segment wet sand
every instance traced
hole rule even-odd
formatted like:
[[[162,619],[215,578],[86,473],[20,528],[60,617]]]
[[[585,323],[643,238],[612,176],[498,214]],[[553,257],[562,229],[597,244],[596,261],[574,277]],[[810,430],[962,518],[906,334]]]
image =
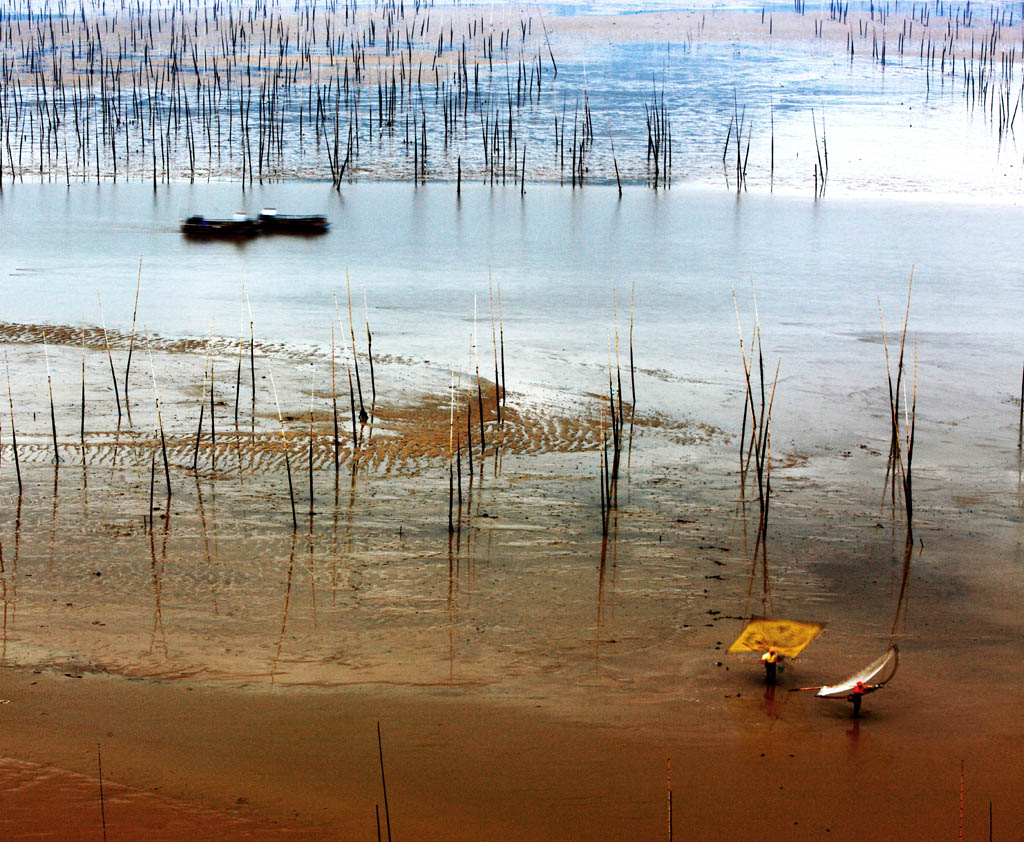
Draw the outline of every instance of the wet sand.
[[[308,496],[309,358],[279,349],[272,361],[288,430],[299,528],[293,532],[276,412],[264,381],[252,422],[243,379],[239,432],[232,420],[236,349],[218,343],[218,458],[204,433],[197,475],[190,470],[205,351],[202,341],[152,341],[171,461],[172,499],[164,496],[147,355],[132,364],[133,424],[118,431],[104,352],[87,334],[87,433],[83,468],[74,377],[81,337],[72,329],[5,326],[25,491],[19,505],[6,416],[0,477],[3,607],[3,790],[5,838],[97,838],[104,816],[110,838],[375,838],[375,806],[386,824],[375,734],[381,722],[392,833],[399,839],[648,839],[669,836],[667,760],[671,761],[672,823],[676,839],[856,839],[871,838],[936,839],[957,832],[962,762],[965,835],[984,836],[991,804],[995,839],[1023,835],[1019,502],[960,482],[952,495],[926,469],[918,492],[917,543],[905,568],[902,513],[878,506],[885,469],[883,428],[831,458],[773,451],[773,501],[766,570],[752,559],[757,503],[741,503],[733,430],[638,412],[628,470],[607,541],[601,539],[597,478],[600,398],[582,393],[551,399],[509,390],[503,433],[489,411],[487,454],[477,456],[455,536],[447,535],[447,373],[401,360],[377,361],[380,409],[359,453],[343,444],[340,472],[334,474],[329,394],[321,378],[316,400],[313,517]],[[828,622],[828,629],[767,692],[757,662],[723,655],[746,615],[760,611]],[[845,703],[825,703],[790,688],[836,680],[883,651],[891,635],[902,647],[902,667],[890,687],[869,697],[858,723]],[[63,462],[53,470],[46,391],[34,371],[41,333],[49,337]],[[155,455],[155,511],[148,527],[150,468]],[[124,363],[126,336],[113,335],[118,369]],[[97,744],[102,748],[104,803],[100,813]]]

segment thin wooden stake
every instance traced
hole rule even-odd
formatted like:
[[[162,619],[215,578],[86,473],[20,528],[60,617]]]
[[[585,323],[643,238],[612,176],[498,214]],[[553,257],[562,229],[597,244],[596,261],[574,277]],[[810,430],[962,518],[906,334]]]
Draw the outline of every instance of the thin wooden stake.
[[[11,425],[12,444],[19,492],[19,500],[23,489],[17,443],[13,404],[13,399],[7,354],[5,349],[4,356],[9,398],[9,405]]]
[[[55,413],[53,396],[52,381],[48,357],[48,353],[46,341],[44,335],[44,358],[46,369],[49,397],[51,421],[52,435],[54,451],[54,462],[57,463],[61,462],[58,447],[55,418]]]
[[[107,838],[105,816],[105,807],[103,786],[102,763],[100,744],[97,743],[98,772],[101,813],[102,830],[104,842],[106,842]]]
[[[164,467],[167,492],[167,496],[171,497],[172,493],[169,470],[169,465],[166,447],[166,443],[162,419],[161,403],[158,386],[156,378],[151,348],[148,335],[148,331],[145,331],[145,336],[148,356],[149,356],[156,408],[160,440]]]
[[[388,842],[391,842],[391,831],[385,775],[384,768],[380,724],[378,720],[377,725],[377,730],[379,754],[384,799],[385,813]]]
[[[293,523],[293,529],[297,529],[297,517],[295,505],[294,492],[290,463],[289,449],[279,400],[275,382],[273,377],[271,364],[269,358],[266,358],[267,367],[270,378],[280,425],[280,432],[282,444],[284,451],[289,490],[289,494]]]
[[[122,413],[117,382],[112,361],[112,355],[108,338],[103,311],[101,298],[98,293],[99,306],[101,317],[101,322],[104,338],[115,394],[115,398],[117,405],[119,424],[122,417]]]
[[[125,404],[129,417],[129,423],[131,423],[129,401],[129,376],[134,344],[135,330],[139,295],[141,284],[141,280],[142,258],[140,257],[133,313],[128,355],[127,359],[124,384],[125,398]]]

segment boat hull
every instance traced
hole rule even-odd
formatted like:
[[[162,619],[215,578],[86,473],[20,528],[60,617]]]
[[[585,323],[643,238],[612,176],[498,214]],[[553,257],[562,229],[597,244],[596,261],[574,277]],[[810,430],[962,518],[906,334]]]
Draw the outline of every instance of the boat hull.
[[[239,220],[208,220],[202,217],[190,217],[181,226],[182,233],[191,238],[204,239],[247,239],[258,235],[261,231],[261,226],[259,222],[251,219]]]

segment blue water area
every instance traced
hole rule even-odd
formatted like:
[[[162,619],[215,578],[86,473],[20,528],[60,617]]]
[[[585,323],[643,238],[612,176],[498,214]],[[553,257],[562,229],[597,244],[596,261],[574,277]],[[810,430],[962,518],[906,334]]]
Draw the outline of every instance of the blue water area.
[[[617,328],[623,347],[627,341],[630,301],[635,289],[637,364],[650,374],[643,389],[648,407],[679,415],[694,413],[727,427],[738,417],[728,395],[738,394],[741,382],[734,291],[748,348],[756,298],[768,367],[778,362],[792,412],[834,414],[837,427],[858,424],[857,403],[838,408],[850,395],[884,385],[880,306],[893,347],[905,312],[908,281],[914,275],[910,329],[921,361],[920,384],[925,412],[951,415],[964,425],[1016,424],[1001,408],[1019,386],[1019,303],[1023,289],[1016,246],[1024,235],[1024,210],[1014,207],[883,200],[734,195],[721,191],[627,189],[621,201],[614,187],[501,189],[465,184],[459,200],[452,184],[364,183],[337,192],[321,183],[291,183],[242,192],[236,185],[176,186],[155,191],[143,185],[17,185],[5,188],[0,204],[0,287],[4,321],[78,325],[99,323],[97,295],[101,293],[108,327],[129,330],[139,261],[143,264],[138,324],[166,336],[206,336],[212,316],[218,335],[239,335],[242,285],[248,285],[259,339],[326,350],[335,318],[335,295],[345,311],[348,272],[357,315],[363,312],[364,290],[377,353],[448,367],[466,362],[477,309],[479,345],[490,348],[490,277],[500,290],[505,333],[519,385],[579,391],[599,387]],[[317,238],[261,237],[245,243],[190,241],[179,232],[179,222],[194,212],[217,218],[241,209],[253,214],[267,204],[284,213],[325,213],[333,223],[331,233]],[[796,437],[807,435],[798,413],[788,419],[785,405],[778,410],[779,427]]]

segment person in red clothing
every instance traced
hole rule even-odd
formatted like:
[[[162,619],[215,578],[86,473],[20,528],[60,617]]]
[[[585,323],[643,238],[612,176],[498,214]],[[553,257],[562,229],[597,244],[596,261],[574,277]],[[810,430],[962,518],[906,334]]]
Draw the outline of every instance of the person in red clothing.
[[[859,718],[862,699],[866,692],[866,688],[862,682],[858,681],[849,699],[853,704],[853,712],[854,718]]]

